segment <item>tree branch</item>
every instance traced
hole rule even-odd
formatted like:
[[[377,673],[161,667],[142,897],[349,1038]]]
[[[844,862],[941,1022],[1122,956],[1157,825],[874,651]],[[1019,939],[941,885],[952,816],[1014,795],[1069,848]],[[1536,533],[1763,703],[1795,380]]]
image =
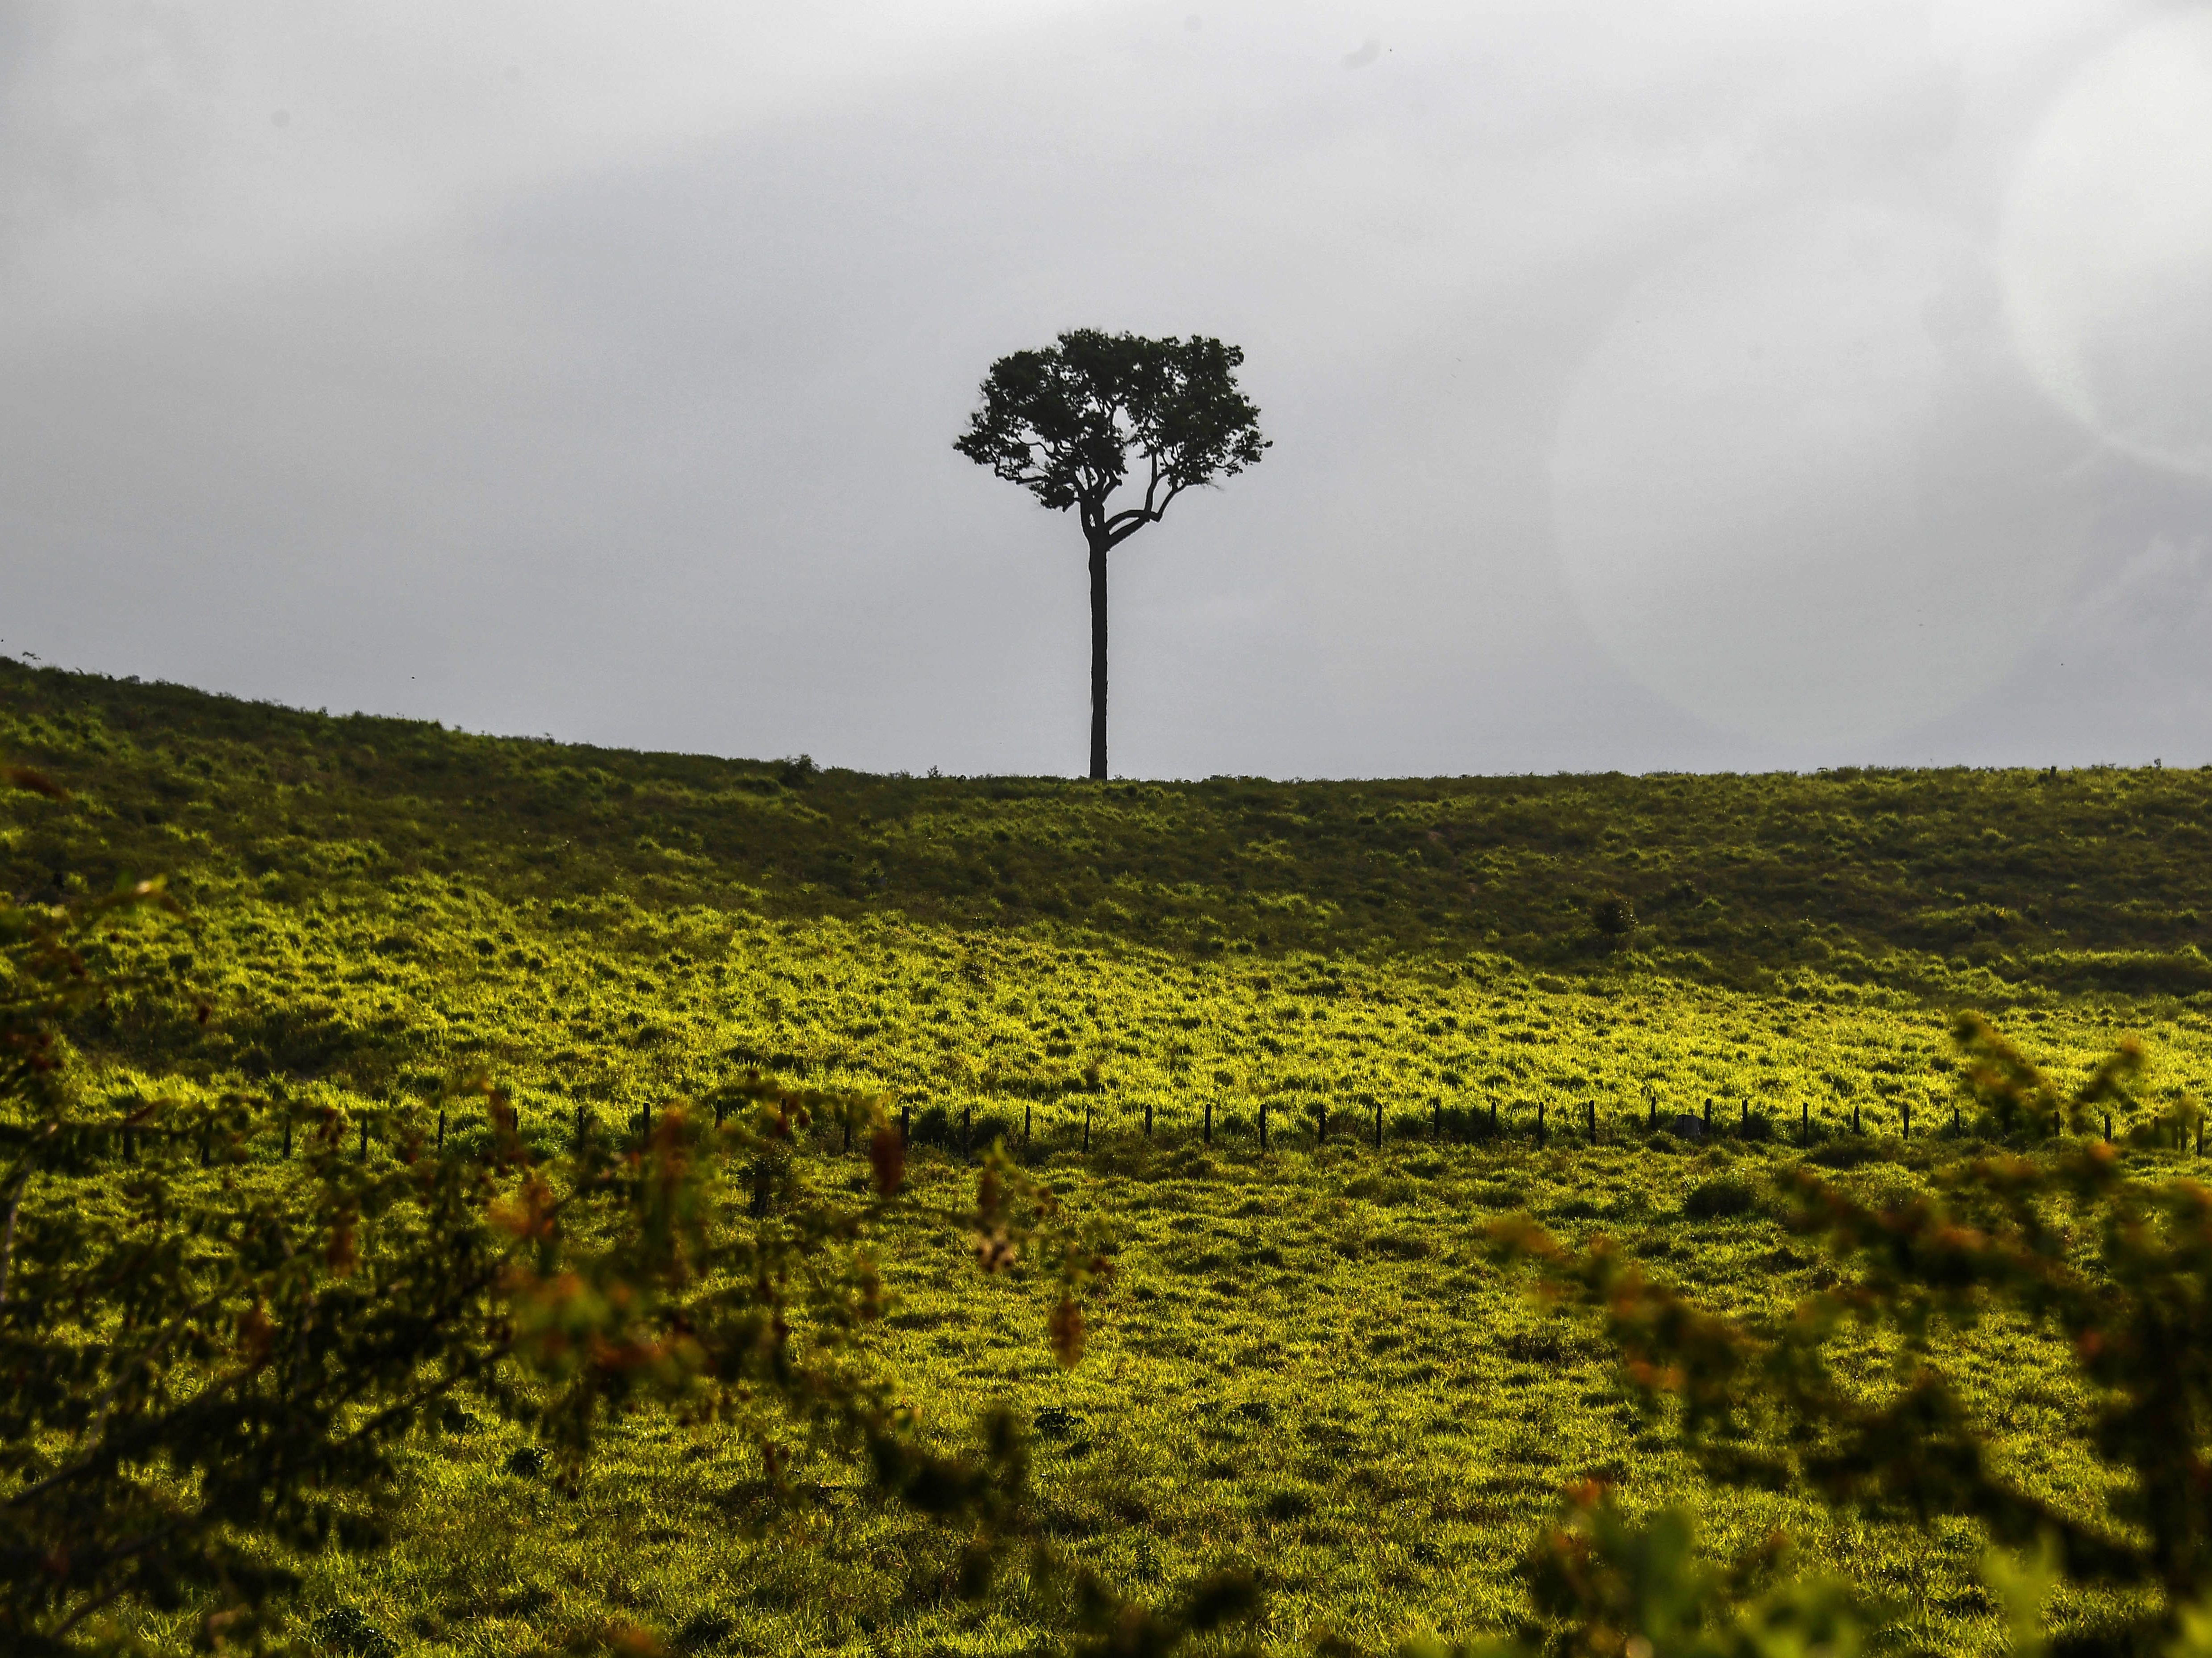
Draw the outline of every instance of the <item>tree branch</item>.
[[[94,1570],[103,1570],[147,1552],[175,1533],[180,1527],[173,1522],[158,1528],[131,1546],[106,1552],[96,1558]],[[52,1638],[58,1642],[88,1616],[110,1604],[132,1588],[131,1582],[127,1578],[117,1582],[105,1593],[89,1599],[54,1631]]]
[[[1177,483],[1173,486],[1156,507],[1128,509],[1116,515],[1112,524],[1118,526],[1111,530],[1110,544],[1118,545],[1147,524],[1158,522],[1163,519],[1168,506],[1186,485]]]
[[[1116,513],[1100,525],[1111,538],[1111,544],[1118,544],[1146,524],[1160,522],[1171,501],[1190,484],[1188,479],[1179,477],[1173,467],[1163,470],[1158,452],[1147,451],[1150,471],[1144,503]],[[1164,495],[1158,493],[1163,482],[1168,486]]]

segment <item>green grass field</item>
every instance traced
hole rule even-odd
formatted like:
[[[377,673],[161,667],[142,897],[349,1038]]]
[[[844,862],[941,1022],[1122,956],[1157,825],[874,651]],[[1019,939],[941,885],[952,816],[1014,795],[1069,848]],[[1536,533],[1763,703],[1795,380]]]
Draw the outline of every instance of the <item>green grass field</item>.
[[[515,1085],[526,1136],[545,1146],[752,1068],[816,1084],[887,1091],[912,1113],[921,1186],[964,1181],[963,1150],[1002,1136],[1119,1239],[1118,1269],[1079,1369],[1052,1362],[1036,1296],[973,1273],[962,1238],[906,1239],[879,1351],[933,1430],[954,1440],[994,1400],[1033,1421],[1040,1521],[1075,1555],[1137,1594],[1167,1594],[1224,1562],[1256,1566],[1268,1590],[1261,1644],[1300,1652],[1332,1630],[1358,1650],[1514,1626],[1526,1611],[1515,1564],[1568,1481],[1600,1475],[1637,1505],[1688,1500],[1721,1550],[1787,1527],[1807,1557],[1895,1601],[1898,1651],[2000,1650],[1972,1529],[1841,1520],[1795,1496],[1716,1490],[1628,1403],[1595,1337],[1547,1313],[1480,1248],[1485,1222],[1523,1212],[1571,1239],[1603,1230],[1722,1310],[1781,1314],[1824,1274],[1756,1200],[1768,1173],[1811,1153],[1869,1192],[1907,1188],[1952,1150],[1947,1011],[1979,1005],[2059,1076],[2076,1076],[2127,1034],[2149,1048],[2145,1106],[2199,1091],[2212,1056],[2212,964],[2199,952],[2209,774],[1976,773],[1103,786],[1031,780],[904,780],[475,738],[399,722],[335,719],[0,663],[0,756],[40,766],[75,798],[0,794],[0,882],[26,897],[127,873],[168,872],[190,914],[120,934],[112,963],[150,980],[77,1035],[95,1093],[254,1091],[332,1102],[377,1125],[419,1110],[453,1071],[483,1065]],[[796,1502],[769,1501],[753,1441],[646,1418],[617,1430],[575,1495],[516,1465],[511,1430],[454,1423],[410,1451],[401,1533],[388,1552],[316,1559],[299,1623],[423,1654],[547,1651],[613,1619],[639,1623],[685,1651],[1028,1652],[1054,1636],[1054,1606],[1017,1584],[980,1609],[953,1592],[959,1539],[864,1500],[848,1466],[802,1459]],[[2087,1503],[2100,1473],[2081,1444],[2083,1403],[2039,1336],[1996,1320],[1949,1339],[1975,1406],[2036,1488]],[[802,1151],[823,1181],[860,1181],[865,1160],[823,1139]],[[1709,1105],[1721,1136],[1702,1148],[1645,1127]],[[1592,903],[1626,896],[1644,925],[1617,941],[1593,930]],[[275,1142],[257,1146],[252,1179],[284,1178]],[[1871,1341],[1849,1353],[1873,1377],[1894,1357]],[[2094,1625],[2100,1606],[2059,1606],[2060,1626]],[[146,1631],[179,1643],[185,1617]]]

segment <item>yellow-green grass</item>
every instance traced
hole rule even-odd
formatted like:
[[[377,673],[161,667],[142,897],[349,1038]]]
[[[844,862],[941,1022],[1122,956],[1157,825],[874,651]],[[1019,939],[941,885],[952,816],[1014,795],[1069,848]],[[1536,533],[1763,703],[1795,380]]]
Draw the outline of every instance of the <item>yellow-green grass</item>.
[[[1594,1334],[1554,1320],[1480,1249],[1486,1221],[1524,1210],[1571,1238],[1605,1230],[1723,1311],[1781,1314],[1823,1268],[1763,1212],[1699,1221],[1683,1213],[1686,1191],[1729,1175],[1757,1185],[1788,1161],[1807,1105],[1820,1147],[1845,1145],[1854,1102],[1875,1160],[1833,1176],[1875,1191],[1912,1184],[1951,1150],[1943,1016],[1893,993],[1804,979],[1759,995],[1619,970],[1553,978],[1493,957],[1285,956],[1260,965],[872,920],[775,921],[738,912],[507,904],[443,880],[296,908],[242,895],[198,914],[191,972],[219,1010],[203,1038],[180,1038],[162,992],[125,1002],[88,1078],[96,1090],[288,1089],[378,1120],[419,1111],[449,1069],[483,1062],[520,1083],[526,1131],[549,1155],[565,1146],[580,1105],[602,1129],[753,1065],[890,1094],[932,1132],[913,1169],[923,1191],[969,1177],[957,1140],[1031,1131],[1030,1153],[1071,1205],[1112,1223],[1120,1267],[1078,1370],[1052,1363],[1036,1293],[974,1274],[964,1238],[911,1237],[886,1248],[900,1298],[878,1347],[933,1430],[956,1439],[993,1402],[1073,1418],[1036,1445],[1039,1518],[1072,1556],[1139,1594],[1164,1594],[1227,1561],[1256,1565],[1269,1587],[1264,1644],[1297,1651],[1325,1625],[1370,1649],[1431,1627],[1454,1636],[1510,1625],[1525,1610],[1513,1566],[1565,1485],[1588,1475],[1618,1482],[1632,1503],[1691,1500],[1722,1552],[1786,1527],[1813,1567],[1842,1570],[1899,1604],[1908,1650],[1996,1649],[1973,1528],[1838,1521],[1798,1497],[1708,1486],[1662,1429],[1639,1423]],[[411,1652],[509,1653],[630,1622],[698,1650],[1027,1651],[1064,1620],[1018,1582],[979,1611],[952,1593],[960,1539],[866,1501],[857,1471],[826,1457],[799,1467],[795,1503],[769,1501],[757,1445],[744,1430],[685,1430],[650,1417],[616,1428],[579,1496],[506,1469],[514,1432],[432,1433],[411,1455],[399,1539],[387,1555],[315,1562],[299,1617],[350,1606]],[[2085,1502],[2095,1472],[2079,1443],[2087,1405],[2040,1339],[1999,1324],[1942,1338],[1972,1401],[2034,1484]],[[2048,998],[2011,1016],[2029,1048],[2065,1075],[2135,1032],[2152,1045],[2151,1099],[2185,1090],[2208,1059],[2204,1021],[2192,1005]],[[1747,1106],[1778,1124],[1779,1139],[1693,1146],[1641,1133],[1652,1108],[1702,1110],[1729,1128]],[[288,1078],[287,1042],[341,1055],[365,1081]],[[179,940],[155,931],[117,940],[119,963],[163,964]],[[805,1152],[821,1180],[858,1181],[862,1160],[821,1140]],[[282,1177],[273,1135],[256,1145],[257,1178]],[[1869,1345],[1852,1357],[1875,1380],[1893,1356]],[[1261,1100],[1271,1105],[1271,1150],[1255,1140]]]
[[[1134,1128],[1149,1104],[1159,1129],[1200,1128],[1210,1103],[1224,1143],[1254,1138],[1262,1100],[1277,1139],[1311,1140],[1325,1107],[1335,1133],[1371,1134],[1378,1104],[1388,1137],[1430,1133],[1440,1105],[1458,1126],[1497,1108],[1502,1127],[1583,1127],[1594,1103],[1604,1128],[1713,1107],[1723,1124],[1764,1113],[1786,1134],[1857,1121],[1870,1133],[1947,1123],[1952,1090],[1944,1011],[1893,991],[1827,981],[1803,969],[1758,994],[1620,968],[1555,976],[1492,956],[1285,954],[1257,963],[919,925],[895,918],[769,920],[739,910],[648,910],[625,901],[509,904],[447,880],[416,878],[379,894],[282,904],[245,892],[206,903],[187,925],[140,929],[116,942],[118,969],[186,980],[120,998],[112,1019],[87,1036],[107,1062],[107,1085],[250,1085],[343,1096],[374,1109],[427,1095],[455,1068],[486,1065],[520,1090],[527,1122],[549,1133],[576,1111],[618,1121],[651,1100],[699,1093],[749,1066],[831,1086],[887,1091],[928,1119],[927,1139],[972,1118],[978,1140],[995,1129],[1072,1135],[1087,1111],[1101,1133]],[[2124,1035],[2141,1036],[2152,1054],[2144,1096],[2154,1104],[2197,1087],[2212,1053],[2212,1022],[2194,1001],[2040,993],[2008,1010],[2005,1024],[2059,1072],[2086,1067]]]
[[[30,668],[0,657],[0,756],[45,768],[74,799],[0,798],[0,887],[33,897],[126,874],[169,873],[194,898],[246,884],[284,902],[447,873],[510,899],[628,896],[653,907],[750,908],[781,917],[885,914],[986,930],[1049,924],[1072,949],[1087,941],[1264,958],[1285,950],[1497,950],[1529,964],[1572,966],[1621,949],[1674,975],[1755,987],[1792,970],[1987,1004],[2034,987],[2212,994],[2205,930],[2212,899],[2212,769],[1843,769],[1808,775],[1474,777],[1322,781],[1091,782],[1048,778],[915,778],[473,736],[422,722],[306,713],[160,685]],[[1632,902],[1638,926],[1610,939],[1595,931],[1594,906],[1613,895]]]
[[[1565,1482],[1600,1473],[1638,1504],[1687,1499],[1722,1552],[1786,1526],[1814,1568],[1840,1570],[1899,1604],[1901,1650],[1996,1649],[1972,1527],[1834,1518],[1797,1497],[1705,1485],[1664,1429],[1638,1421],[1592,1333],[1554,1321],[1478,1248],[1487,1220],[1524,1209],[1571,1237],[1604,1229],[1723,1309],[1782,1314],[1823,1269],[1763,1212],[1696,1219],[1683,1198],[1709,1182],[1848,1146],[1853,1117],[1876,1155],[1835,1177],[1875,1191],[1915,1183],[1950,1152],[1948,1010],[1979,1005],[2063,1078],[2136,1035],[2149,1049],[2144,1109],[2197,1090],[2212,1062],[2212,968],[2200,952],[2212,773],[1839,773],[1818,777],[1481,779],[1167,785],[893,778],[473,738],[416,724],[314,715],[0,662],[0,757],[46,766],[72,800],[0,792],[0,884],[36,900],[127,872],[173,874],[187,918],[131,924],[96,956],[131,985],[72,1034],[93,1097],[246,1091],[329,1102],[388,1137],[457,1071],[483,1068],[516,1088],[526,1136],[557,1156],[582,1113],[603,1132],[756,1066],[789,1081],[884,1092],[913,1118],[920,1184],[964,1179],[959,1145],[1020,1138],[1069,1201],[1119,1233],[1121,1269],[1073,1374],[1050,1361],[1034,1289],[976,1277],[958,1237],[887,1241],[900,1302],[877,1345],[933,1430],[956,1439],[994,1401],[1068,1425],[1036,1442],[1037,1517],[1073,1557],[1141,1595],[1163,1595],[1219,1563],[1255,1565],[1269,1585],[1264,1645],[1298,1651],[1325,1625],[1370,1649],[1428,1627],[1457,1635],[1510,1625],[1524,1610],[1514,1564]],[[629,1622],[698,1650],[1033,1650],[1065,1621],[1019,1583],[979,1611],[951,1593],[960,1538],[863,1500],[856,1471],[830,1458],[799,1464],[795,1503],[767,1502],[753,1439],[642,1417],[615,1426],[578,1496],[507,1469],[514,1430],[432,1431],[409,1453],[398,1539],[386,1553],[313,1561],[295,1625],[348,1607],[409,1653],[533,1651]],[[2000,1448],[2037,1486],[2087,1502],[2087,1402],[2039,1337],[1996,1322],[1936,1339]],[[1770,1138],[1700,1149],[1638,1132],[1709,1102],[1723,1130],[1751,1118]],[[1644,925],[1612,941],[1592,932],[1592,899],[1632,897]],[[99,1203],[99,1181],[41,1189],[36,1202]],[[860,1178],[820,1141],[804,1152],[824,1180]],[[272,1133],[245,1179],[285,1179]],[[2112,1609],[2075,1600],[2055,1615],[2078,1630]],[[1895,1356],[1870,1345],[1850,1358],[1872,1382]],[[181,1649],[190,1612],[149,1631]]]
[[[1268,1588],[1262,1645],[1300,1651],[1324,1628],[1376,1651],[1428,1628],[1455,1635],[1510,1626],[1526,1615],[1514,1564],[1565,1484],[1590,1476],[1614,1482],[1632,1505],[1691,1501],[1717,1551],[1741,1550],[1781,1526],[1800,1540],[1802,1565],[1844,1573],[1898,1607],[1899,1651],[1998,1651],[2005,1639],[1979,1582],[1980,1542],[1970,1526],[1840,1521],[1796,1497],[1716,1488],[1625,1401],[1601,1345],[1488,1265],[1477,1236],[1486,1218],[1526,1209],[1572,1237],[1605,1230],[1722,1309],[1779,1313],[1822,1271],[1765,1214],[1701,1222],[1682,1213],[1685,1193],[1715,1176],[1759,1178],[1791,1153],[1722,1147],[1337,1147],[1316,1153],[1216,1154],[1158,1137],[1049,1159],[1054,1182],[1072,1201],[1117,1221],[1121,1267],[1081,1365],[1065,1372],[1048,1358],[1036,1296],[963,1270],[965,1239],[910,1239],[880,1352],[928,1424],[956,1442],[974,1412],[999,1400],[1047,1424],[1036,1442],[1036,1519],[1070,1554],[1138,1595],[1164,1595],[1224,1562],[1254,1565]],[[428,1433],[409,1456],[400,1533],[388,1553],[313,1561],[298,1622],[345,1605],[412,1652],[488,1654],[556,1649],[577,1635],[633,1624],[696,1650],[1028,1651],[1064,1625],[1053,1602],[1016,1579],[980,1608],[954,1593],[960,1537],[870,1502],[854,1470],[830,1456],[795,1461],[790,1499],[770,1498],[755,1441],[732,1428],[687,1429],[649,1415],[616,1427],[579,1493],[509,1468],[520,1436],[495,1424]],[[2085,1503],[2098,1476],[2077,1441],[2085,1404],[2044,1339],[1996,1323],[1943,1339],[1943,1357],[2032,1488]],[[1899,1158],[1837,1176],[1875,1189],[1917,1181],[1929,1148],[1889,1147]],[[1877,1382],[1896,1355],[1876,1344],[1844,1344],[1844,1367]],[[926,1153],[914,1172],[925,1191],[969,1173]],[[2054,1609],[2062,1625],[2110,1609],[2073,1603]]]

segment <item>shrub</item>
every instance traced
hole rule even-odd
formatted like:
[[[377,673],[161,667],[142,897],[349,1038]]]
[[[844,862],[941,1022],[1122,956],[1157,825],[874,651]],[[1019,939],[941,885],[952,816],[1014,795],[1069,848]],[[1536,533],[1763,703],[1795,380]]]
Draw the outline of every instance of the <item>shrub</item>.
[[[1315,1512],[1316,1505],[1313,1488],[1302,1484],[1291,1484],[1274,1487],[1266,1491],[1256,1503],[1257,1511],[1271,1522],[1282,1523],[1306,1518]]]
[[[342,1604],[326,1609],[312,1621],[311,1632],[313,1642],[325,1651],[343,1658],[398,1658],[399,1649],[397,1641],[377,1627],[356,1607]]]
[[[1758,1194],[1748,1183],[1733,1177],[1724,1177],[1701,1182],[1686,1195],[1682,1206],[1684,1215],[1694,1219],[1709,1219],[1729,1218],[1747,1214],[1758,1206]]]
[[[678,1631],[672,1643],[677,1651],[688,1654],[713,1650],[728,1641],[736,1632],[737,1625],[729,1616],[715,1612],[699,1612],[690,1616]]]
[[[1964,1092],[1990,1121],[2030,1132],[2054,1110],[2067,1136],[2039,1157],[1979,1156],[1939,1172],[1936,1194],[1904,1191],[1863,1201],[1801,1166],[1787,1177],[1788,1225],[1856,1268],[1856,1279],[1810,1297],[1786,1318],[1759,1323],[1714,1315],[1647,1277],[1630,1255],[1602,1238],[1580,1252],[1562,1248],[1527,1221],[1493,1224],[1492,1243],[1502,1258],[1534,1262],[1554,1297],[1600,1315],[1645,1406],[1675,1399],[1684,1442],[1716,1479],[1801,1491],[1838,1506],[1977,1521],[1999,1546],[2044,1559],[2051,1582],[2118,1606],[2096,1650],[2183,1655],[2212,1650],[2212,1511],[2203,1500],[2212,1399],[2212,1191],[2192,1180],[2134,1181],[2096,1131],[2102,1108],[2126,1105],[2141,1054],[2124,1044],[2071,1091],[2062,1090],[1984,1021],[1969,1014],[1954,1022]],[[2105,1465],[2088,1497],[2067,1505],[2002,1457],[1928,1338],[1934,1327],[1968,1325],[2000,1307],[2058,1335],[2095,1412],[2086,1448]],[[1557,1571],[1538,1578],[1540,1605],[1580,1629],[1576,1651],[1615,1651],[1642,1617],[1638,1638],[1652,1651],[1736,1650],[1679,1644],[1658,1625],[1698,1582],[1677,1550],[1670,1592],[1622,1612],[1620,1563],[1656,1534],[1631,1535],[1595,1497],[1583,1504],[1577,1533],[1549,1551]],[[1870,1392],[1840,1376],[1829,1351],[1842,1332],[1863,1323],[1889,1327],[1912,1357]],[[2196,1121],[2194,1105],[2140,1121],[2128,1139],[2143,1149],[2174,1143]],[[2041,1588],[2025,1597],[2030,1646]],[[2085,1231],[2097,1239],[2087,1259],[2072,1241]]]
[[[1894,1151],[1880,1141],[1868,1137],[1844,1136],[1818,1145],[1808,1154],[1807,1160],[1822,1167],[1841,1170],[1858,1168],[1872,1163],[1894,1161]]]

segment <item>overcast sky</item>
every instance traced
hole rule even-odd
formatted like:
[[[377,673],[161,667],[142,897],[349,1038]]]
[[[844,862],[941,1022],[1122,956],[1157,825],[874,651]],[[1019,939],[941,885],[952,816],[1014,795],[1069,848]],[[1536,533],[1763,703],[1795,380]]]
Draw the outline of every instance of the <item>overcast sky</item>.
[[[1120,775],[1316,775],[2212,759],[2212,7],[2088,0],[1449,0],[1431,3],[1075,0],[377,1],[373,5],[0,0],[0,653],[340,710],[408,714],[477,730],[913,771],[1079,773],[1086,759],[1087,594],[1079,529],[951,452],[990,361],[1076,325],[1234,341],[1273,447],[1256,471],[1176,506],[1115,555],[1112,761]]]

